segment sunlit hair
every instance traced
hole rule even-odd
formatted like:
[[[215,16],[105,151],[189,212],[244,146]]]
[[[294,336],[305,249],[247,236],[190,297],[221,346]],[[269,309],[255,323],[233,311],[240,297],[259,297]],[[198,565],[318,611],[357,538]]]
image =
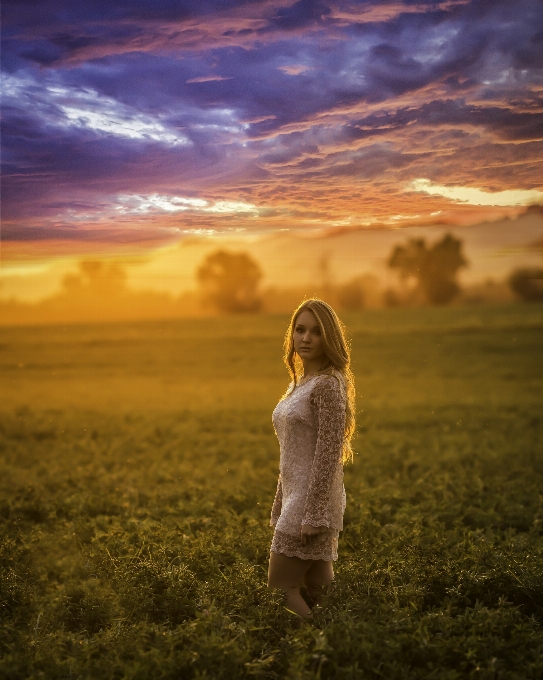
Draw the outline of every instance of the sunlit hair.
[[[323,365],[317,373],[322,374],[340,374],[344,380],[339,379],[341,388],[345,387],[346,395],[346,419],[343,452],[343,462],[351,461],[353,457],[351,442],[355,427],[355,394],[354,377],[350,368],[350,348],[345,335],[345,327],[329,304],[319,299],[313,298],[302,302],[294,312],[291,318],[284,340],[284,361],[294,383],[297,384],[303,372],[303,363],[294,348],[293,333],[298,316],[305,310],[311,311],[314,315],[320,328],[325,358]]]

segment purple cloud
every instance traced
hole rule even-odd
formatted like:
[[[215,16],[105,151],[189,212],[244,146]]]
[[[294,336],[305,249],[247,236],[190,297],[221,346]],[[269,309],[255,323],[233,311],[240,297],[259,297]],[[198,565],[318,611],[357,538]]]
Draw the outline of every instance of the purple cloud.
[[[174,3],[164,0],[123,2],[47,0],[31,2],[8,0],[4,3],[3,190],[3,217],[14,225],[27,221],[64,220],[67,211],[83,220],[108,212],[118,194],[192,196],[208,200],[250,201],[259,204],[260,214],[292,214],[295,208],[331,221],[338,183],[345,187],[339,216],[360,211],[360,190],[376,205],[386,197],[405,202],[404,186],[419,177],[505,189],[541,187],[533,170],[542,154],[543,6],[536,0],[457,1],[335,2],[328,0],[248,0],[229,3],[207,0]]]

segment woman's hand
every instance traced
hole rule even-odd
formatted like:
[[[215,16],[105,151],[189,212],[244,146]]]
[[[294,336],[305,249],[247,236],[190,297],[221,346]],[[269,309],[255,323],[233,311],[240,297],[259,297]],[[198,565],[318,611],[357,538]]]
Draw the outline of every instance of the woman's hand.
[[[326,529],[325,527],[314,527],[310,525],[302,525],[301,530],[301,540],[302,546],[311,545],[313,538]]]

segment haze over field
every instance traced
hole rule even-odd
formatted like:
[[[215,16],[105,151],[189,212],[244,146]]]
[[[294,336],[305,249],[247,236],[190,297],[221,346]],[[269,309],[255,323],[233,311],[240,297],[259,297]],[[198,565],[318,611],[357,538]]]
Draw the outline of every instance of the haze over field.
[[[172,252],[189,237],[233,237],[259,253],[271,286],[285,275],[311,277],[313,264],[300,268],[300,252],[335,251],[330,264],[345,273],[344,253],[349,248],[354,271],[374,268],[383,248],[377,230],[410,227],[460,228],[468,244],[466,225],[499,222],[476,233],[489,246],[485,255],[542,240],[543,220],[536,210],[527,221],[500,221],[522,215],[527,206],[543,203],[541,163],[543,139],[542,111],[543,9],[537,0],[481,2],[477,0],[370,2],[280,0],[223,2],[106,2],[40,1],[29,4],[7,0],[3,5],[3,205],[2,256],[5,279],[1,297],[35,300],[57,290],[63,275],[82,256],[140,258],[130,274],[133,286],[177,292],[187,287],[198,257],[171,272]],[[367,240],[354,236],[316,247],[295,240],[269,239],[281,229],[317,236],[370,229]],[[506,272],[494,262],[483,265],[480,277]],[[251,245],[258,234],[270,248]],[[471,255],[475,279],[480,268]]]

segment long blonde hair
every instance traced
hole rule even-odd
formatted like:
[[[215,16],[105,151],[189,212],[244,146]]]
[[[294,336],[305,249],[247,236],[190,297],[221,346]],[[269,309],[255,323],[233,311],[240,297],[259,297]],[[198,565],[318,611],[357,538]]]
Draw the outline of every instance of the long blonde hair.
[[[302,311],[309,310],[314,314],[320,328],[324,351],[327,361],[323,367],[319,370],[318,374],[330,374],[339,373],[343,379],[340,384],[344,385],[346,393],[346,418],[342,458],[344,463],[352,461],[353,453],[351,446],[351,442],[355,429],[355,394],[354,377],[350,368],[350,348],[345,333],[345,327],[331,306],[322,300],[315,298],[311,298],[302,302],[293,313],[284,339],[284,361],[294,383],[297,384],[303,369],[302,361],[294,350],[293,333],[297,318]]]

